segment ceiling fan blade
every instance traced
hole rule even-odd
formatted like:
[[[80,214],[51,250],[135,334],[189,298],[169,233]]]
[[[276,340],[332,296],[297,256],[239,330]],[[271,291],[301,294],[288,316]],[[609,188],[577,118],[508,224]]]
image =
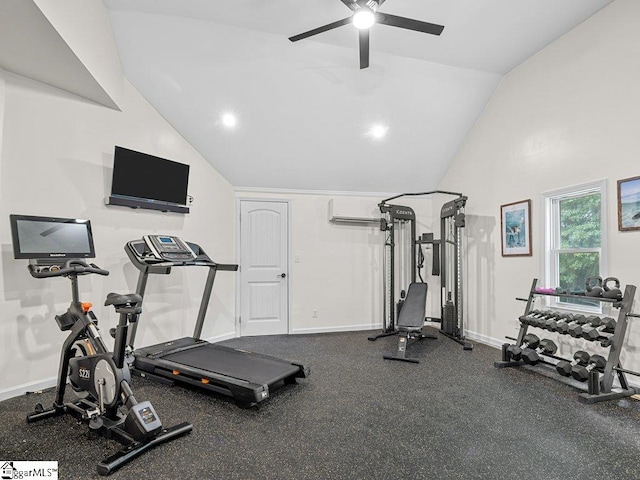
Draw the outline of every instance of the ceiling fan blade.
[[[325,25],[303,33],[290,37],[289,38],[290,42],[295,42],[308,37],[331,30],[344,25],[351,23],[352,18],[351,16],[344,19]]]
[[[353,11],[355,11],[357,8],[357,4],[352,0],[341,0],[341,2]]]
[[[389,14],[376,12],[375,16],[376,18],[376,23],[397,27],[435,35],[440,35],[444,29],[444,26],[425,22]]]
[[[369,33],[369,29],[363,29],[359,31],[359,43],[360,65],[360,69],[369,68],[369,40],[370,38]]]

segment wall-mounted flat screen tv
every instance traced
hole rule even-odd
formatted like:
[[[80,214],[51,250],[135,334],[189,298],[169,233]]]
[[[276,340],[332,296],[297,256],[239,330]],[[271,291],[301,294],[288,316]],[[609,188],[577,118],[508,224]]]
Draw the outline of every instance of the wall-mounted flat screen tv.
[[[189,174],[189,165],[128,149],[116,145],[114,155],[114,162],[111,195],[107,204],[127,206],[134,208],[142,208],[183,213],[188,213],[187,200],[187,194]]]

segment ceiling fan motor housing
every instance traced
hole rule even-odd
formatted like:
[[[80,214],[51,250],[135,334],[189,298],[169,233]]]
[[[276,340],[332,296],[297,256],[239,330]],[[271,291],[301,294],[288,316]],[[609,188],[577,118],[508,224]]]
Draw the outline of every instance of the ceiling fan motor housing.
[[[360,7],[367,7],[373,11],[375,12],[378,8],[379,6],[379,2],[375,0],[359,0],[355,3]]]

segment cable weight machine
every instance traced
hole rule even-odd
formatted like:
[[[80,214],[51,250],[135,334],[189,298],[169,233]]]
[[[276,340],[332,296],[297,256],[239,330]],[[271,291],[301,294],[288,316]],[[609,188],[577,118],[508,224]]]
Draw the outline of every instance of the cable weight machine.
[[[400,310],[404,302],[406,293],[410,284],[416,281],[416,245],[413,241],[416,235],[415,212],[411,207],[387,204],[384,200],[378,205],[381,211],[380,230],[385,232],[385,240],[383,248],[383,332],[367,338],[373,341],[380,338],[397,334],[396,325]],[[399,290],[400,300],[394,302]],[[407,269],[407,261],[411,267]]]
[[[465,350],[473,350],[473,345],[465,340],[464,333],[462,266],[462,230],[465,225],[465,208],[467,197],[460,193],[436,190],[428,192],[404,193],[382,200],[378,205],[381,213],[380,230],[386,233],[383,254],[383,331],[367,338],[373,341],[379,338],[398,334],[397,320],[410,284],[415,283],[417,277],[424,283],[421,272],[425,260],[423,247],[432,247],[432,276],[441,276],[440,294],[441,316],[424,318],[428,320],[441,323],[440,333],[462,345]],[[440,213],[440,239],[434,239],[434,233],[422,233],[418,238],[416,226],[416,216],[414,210],[407,206],[389,204],[390,201],[407,196],[425,196],[434,194],[452,195],[458,197],[442,205]]]
[[[462,280],[463,276],[462,261],[462,230],[465,226],[466,220],[464,213],[467,197],[460,195],[459,197],[444,204],[441,209],[440,216],[440,225],[441,239],[439,240],[440,248],[441,263],[444,267],[441,274],[441,286],[440,290],[441,318],[429,318],[429,320],[442,322],[440,333],[462,345],[465,350],[473,350],[473,345],[465,340],[464,334],[463,285]]]

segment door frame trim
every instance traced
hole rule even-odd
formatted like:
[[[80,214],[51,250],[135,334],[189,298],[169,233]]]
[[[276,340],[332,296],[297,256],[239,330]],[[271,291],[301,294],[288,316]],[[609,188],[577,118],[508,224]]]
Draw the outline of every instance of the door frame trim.
[[[241,223],[240,219],[241,207],[241,202],[246,201],[269,203],[286,203],[287,205],[287,296],[286,309],[287,307],[287,335],[291,334],[292,329],[291,324],[292,300],[291,282],[293,266],[293,255],[292,230],[291,226],[292,220],[292,202],[290,198],[270,198],[266,197],[238,196],[236,193],[235,204],[235,239],[236,263],[241,267]],[[241,285],[243,273],[240,268],[237,276],[236,274],[236,294],[235,337],[241,337],[240,319],[241,311]]]

